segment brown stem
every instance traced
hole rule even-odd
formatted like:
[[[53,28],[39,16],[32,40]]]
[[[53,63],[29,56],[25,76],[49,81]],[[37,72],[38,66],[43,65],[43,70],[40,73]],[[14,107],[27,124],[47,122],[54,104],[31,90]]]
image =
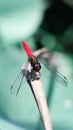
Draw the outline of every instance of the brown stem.
[[[44,130],[52,130],[52,126],[50,118],[50,116],[47,104],[45,95],[43,89],[42,85],[41,80],[36,80],[34,81],[28,81],[29,84],[33,94],[38,107],[42,121],[43,121]]]

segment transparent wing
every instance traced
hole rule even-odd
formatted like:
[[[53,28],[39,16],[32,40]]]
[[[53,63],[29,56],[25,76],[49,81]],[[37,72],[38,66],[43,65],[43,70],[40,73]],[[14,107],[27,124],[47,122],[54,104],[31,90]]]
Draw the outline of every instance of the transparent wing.
[[[53,58],[53,54],[49,51],[46,49],[42,49],[44,50],[40,50],[40,52],[37,56],[37,57],[39,60],[43,60],[48,64],[51,59]]]
[[[10,88],[11,95],[12,94],[16,94],[16,96],[17,96],[21,87],[21,86],[23,79],[24,76],[23,75],[21,71],[16,77]]]
[[[45,65],[44,66],[54,74],[56,80],[62,84],[67,87],[68,86],[68,82],[66,77],[57,71],[57,68],[52,65],[52,66],[49,64],[51,60],[54,60],[54,56],[53,53],[52,53],[46,49],[43,49],[43,51],[41,50],[37,57],[40,61],[41,62]]]
[[[40,60],[44,65],[44,66],[52,72],[56,78],[56,80],[62,84],[66,87],[68,86],[68,82],[66,77],[57,71],[55,67],[52,67],[45,62],[44,60]]]

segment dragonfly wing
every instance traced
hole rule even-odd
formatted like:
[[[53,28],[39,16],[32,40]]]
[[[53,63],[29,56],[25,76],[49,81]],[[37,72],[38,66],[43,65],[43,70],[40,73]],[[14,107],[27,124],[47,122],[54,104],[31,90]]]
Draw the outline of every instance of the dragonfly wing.
[[[21,71],[16,77],[10,88],[11,95],[12,94],[16,94],[16,96],[17,96],[21,87],[21,86],[23,79],[24,76],[23,75]]]
[[[57,81],[64,85],[66,88],[68,85],[68,83],[67,78],[56,70],[56,67],[52,67],[45,62],[44,60],[40,60],[41,62],[42,63],[43,63],[45,67],[51,71],[55,76]]]
[[[47,63],[52,59],[53,55],[51,52],[46,49],[44,49],[41,51],[40,52],[37,56],[38,59],[43,60]]]

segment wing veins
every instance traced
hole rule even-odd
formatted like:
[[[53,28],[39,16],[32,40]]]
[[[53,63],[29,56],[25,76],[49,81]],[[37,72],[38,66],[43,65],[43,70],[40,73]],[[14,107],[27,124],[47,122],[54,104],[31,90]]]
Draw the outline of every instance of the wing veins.
[[[57,71],[56,72],[56,68],[52,69],[54,68],[52,68],[48,65],[42,60],[40,60],[44,65],[47,69],[48,69],[53,73],[56,75],[58,81],[59,78],[60,82],[63,82],[66,87],[68,86],[68,82],[66,77]]]

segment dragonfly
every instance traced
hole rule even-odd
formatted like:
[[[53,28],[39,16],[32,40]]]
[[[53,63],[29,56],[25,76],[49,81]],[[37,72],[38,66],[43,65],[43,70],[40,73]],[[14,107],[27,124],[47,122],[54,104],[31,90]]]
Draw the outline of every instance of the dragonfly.
[[[21,80],[18,86],[17,93],[16,91],[16,96],[17,96],[19,91],[24,77],[26,77],[26,79],[27,81],[32,80],[32,81],[37,80],[41,79],[40,78],[40,73],[39,72],[41,68],[41,66],[37,57],[33,55],[32,51],[31,50],[27,44],[27,43],[23,41],[22,43],[23,47],[23,48],[25,51],[28,57],[28,59],[26,63],[22,66],[21,71],[17,76],[14,81],[10,88],[11,93],[13,93],[13,89],[15,88],[15,84],[18,78],[20,77]]]
[[[16,87],[15,84],[15,83],[19,81],[19,77],[20,78],[20,82],[18,86],[17,85],[16,96],[17,96],[21,87],[24,76],[28,82],[28,80],[30,80],[34,81],[35,80],[39,80],[40,78],[40,69],[42,68],[40,62],[48,69],[55,75],[56,75],[57,78],[55,78],[65,86],[67,87],[68,86],[68,82],[66,77],[60,73],[54,68],[49,65],[47,61],[48,59],[48,55],[45,59],[44,57],[45,53],[47,56],[48,52],[48,51],[41,52],[41,53],[36,56],[34,55],[33,54],[27,43],[24,41],[22,43],[23,48],[26,53],[28,58],[27,62],[23,65],[20,72],[16,77],[13,83],[10,88],[11,93],[13,93],[14,88]]]

